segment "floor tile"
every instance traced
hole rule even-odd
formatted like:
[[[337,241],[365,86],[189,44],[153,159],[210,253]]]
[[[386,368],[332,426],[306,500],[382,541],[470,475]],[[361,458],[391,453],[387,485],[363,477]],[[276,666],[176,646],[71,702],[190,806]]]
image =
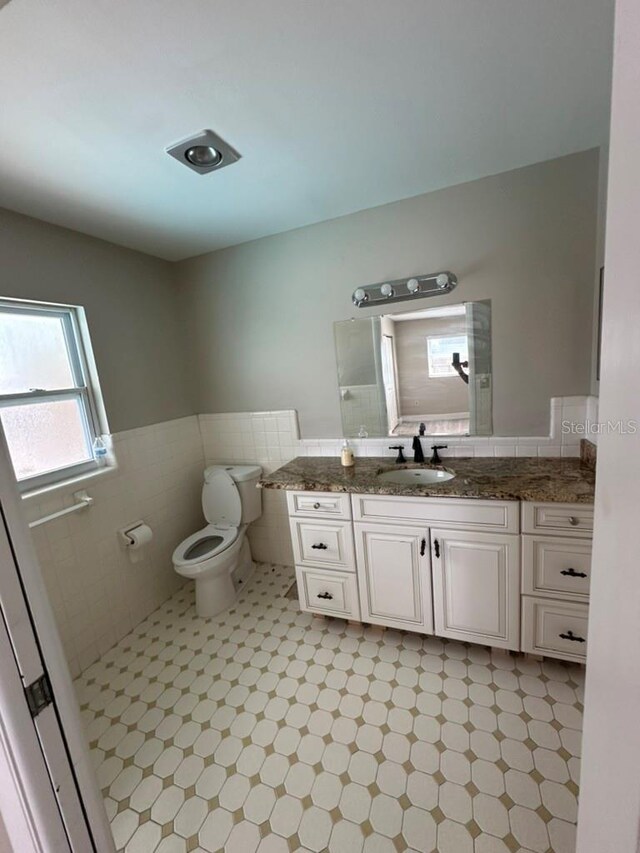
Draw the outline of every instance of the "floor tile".
[[[88,739],[118,850],[127,853],[280,853],[311,851],[335,853],[574,853],[578,787],[584,670],[576,665],[530,659],[445,640],[322,618],[300,612],[296,600],[285,597],[294,580],[291,568],[259,564],[254,577],[232,609],[209,621],[195,616],[192,589],[184,587],[78,679],[76,685]]]

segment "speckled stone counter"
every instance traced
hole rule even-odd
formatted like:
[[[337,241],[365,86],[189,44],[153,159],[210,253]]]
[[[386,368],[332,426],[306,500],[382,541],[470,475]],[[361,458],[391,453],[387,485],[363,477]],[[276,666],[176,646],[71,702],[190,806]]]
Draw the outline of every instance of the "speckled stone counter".
[[[339,459],[331,457],[297,457],[260,481],[261,488],[307,491],[380,494],[399,496],[419,496],[572,503],[594,503],[595,471],[577,459],[547,458],[450,458],[440,467],[455,474],[454,478],[441,484],[399,485],[379,482],[377,473],[398,468],[431,467],[410,464],[395,466],[390,458],[376,457],[357,458],[354,468],[342,468]]]

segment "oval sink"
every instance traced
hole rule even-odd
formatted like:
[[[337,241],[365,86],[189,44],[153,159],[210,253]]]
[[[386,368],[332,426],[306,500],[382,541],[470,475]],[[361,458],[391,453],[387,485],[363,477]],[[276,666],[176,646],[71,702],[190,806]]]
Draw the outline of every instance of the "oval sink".
[[[382,472],[377,475],[377,480],[384,483],[410,486],[431,485],[435,485],[443,483],[455,477],[455,474],[448,471],[437,469],[410,469],[405,469],[391,470]]]

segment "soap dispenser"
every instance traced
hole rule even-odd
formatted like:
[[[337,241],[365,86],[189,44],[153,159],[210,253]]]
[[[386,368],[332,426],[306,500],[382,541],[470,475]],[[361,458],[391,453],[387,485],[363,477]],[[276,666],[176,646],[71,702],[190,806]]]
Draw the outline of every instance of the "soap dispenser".
[[[345,440],[342,447],[341,456],[341,463],[343,467],[350,467],[355,464],[355,460],[354,456],[353,451],[349,445],[348,440]]]

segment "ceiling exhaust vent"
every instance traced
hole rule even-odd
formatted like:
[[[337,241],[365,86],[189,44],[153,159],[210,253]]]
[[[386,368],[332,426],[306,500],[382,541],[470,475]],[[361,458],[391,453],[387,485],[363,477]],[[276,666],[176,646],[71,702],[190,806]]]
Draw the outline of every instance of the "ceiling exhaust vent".
[[[197,173],[204,174],[221,169],[239,160],[241,155],[211,130],[203,130],[197,134],[172,145],[166,149],[167,153]]]

